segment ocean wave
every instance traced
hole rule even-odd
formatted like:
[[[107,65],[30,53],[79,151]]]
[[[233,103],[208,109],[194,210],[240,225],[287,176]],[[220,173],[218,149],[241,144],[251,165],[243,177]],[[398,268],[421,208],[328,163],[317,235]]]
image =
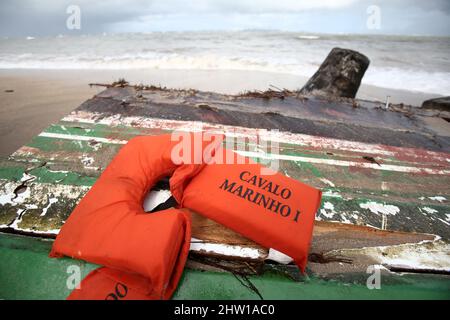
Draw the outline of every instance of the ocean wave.
[[[301,35],[297,37],[297,39],[308,40],[317,40],[321,38],[319,36],[309,35]]]
[[[258,58],[252,57],[223,56],[215,54],[191,55],[185,55],[173,53],[169,54],[164,54],[152,52],[142,52],[140,53],[130,53],[121,55],[97,56],[84,55],[72,56],[39,55],[28,53],[16,55],[6,55],[0,56],[0,69],[82,69],[95,70],[110,69],[114,70],[139,69],[177,69],[200,70],[232,70],[270,72],[291,74],[306,77],[312,76],[320,64],[316,61],[300,62],[296,60],[276,59],[272,57],[262,56]],[[386,88],[397,89],[447,95],[450,87],[450,72],[428,72],[420,70],[397,68],[389,68],[370,66],[363,79],[363,84],[373,85]]]
[[[363,83],[380,87],[429,93],[445,95],[449,95],[450,81],[450,72],[429,72],[410,69],[370,67],[363,78]]]
[[[0,57],[0,69],[13,69],[17,68],[24,69],[187,69],[210,70],[242,70],[271,72],[292,73],[293,68],[301,69],[311,71],[316,67],[307,65],[301,66],[294,63],[283,63],[275,61],[269,61],[262,58],[249,58],[229,57],[210,54],[195,56],[184,55],[173,53],[163,55],[151,52],[146,53],[117,55],[113,56],[63,56],[41,55],[39,56],[28,53],[17,55],[10,55],[7,57]]]

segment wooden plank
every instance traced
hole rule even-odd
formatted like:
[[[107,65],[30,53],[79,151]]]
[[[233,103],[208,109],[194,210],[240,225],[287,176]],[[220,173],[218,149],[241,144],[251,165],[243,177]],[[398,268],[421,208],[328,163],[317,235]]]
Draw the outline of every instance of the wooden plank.
[[[79,107],[77,111],[98,112],[99,118],[113,115],[119,118],[128,116],[174,120],[197,121],[253,128],[275,129],[297,133],[313,134],[317,136],[372,143],[388,143],[393,146],[422,148],[437,151],[450,151],[450,144],[447,137],[440,134],[441,130],[435,131],[433,125],[425,122],[411,110],[406,111],[396,107],[394,112],[383,110],[379,104],[362,101],[326,101],[318,99],[305,99],[294,97],[287,97],[283,99],[261,99],[250,96],[229,96],[212,93],[170,90],[137,90],[133,88],[109,88],[101,94],[87,101]]]
[[[449,195],[448,154],[443,153],[352,142],[279,132],[276,137],[280,145],[280,168],[282,172],[294,178],[323,189],[324,193],[323,206],[319,212],[318,219],[360,224],[397,230],[436,233],[448,238],[448,202],[445,195]],[[83,112],[81,118],[77,118],[78,111],[65,118],[62,124],[52,126],[30,142],[27,147],[19,149],[12,157],[16,159],[26,159],[30,157],[44,161],[50,160],[46,167],[64,171],[93,180],[109,162],[122,144],[135,135],[147,134],[157,134],[176,129],[190,128],[196,130],[206,128],[248,137],[258,134],[256,130],[228,126],[224,127],[207,123],[196,124],[186,121],[169,121],[158,119],[139,119],[137,128],[130,126],[136,118],[126,118],[103,117],[100,123],[95,123],[96,115]],[[377,163],[368,163],[360,155],[369,153],[373,148],[378,152]],[[260,145],[254,144],[249,140],[244,149],[259,149]],[[321,142],[325,146],[325,150],[320,148]],[[254,158],[260,155],[253,152]],[[424,168],[424,162],[428,167]]]
[[[256,99],[226,97],[214,94],[158,91],[145,93],[143,98],[136,99],[134,90],[125,87],[123,90],[109,90],[88,101],[57,124],[52,125],[6,159],[0,161],[0,227],[7,231],[54,237],[73,208],[98,177],[124,143],[136,135],[155,135],[176,130],[189,131],[208,130],[238,139],[235,143],[240,153],[262,162],[269,158],[278,160],[280,171],[291,177],[320,188],[324,191],[322,206],[318,212],[312,248],[312,269],[321,274],[329,273],[332,266],[341,271],[356,270],[356,265],[346,269],[337,267],[338,261],[328,261],[327,253],[342,249],[399,245],[424,241],[436,241],[435,237],[424,233],[436,234],[445,239],[450,239],[450,157],[448,145],[429,126],[424,129],[422,120],[408,118],[401,114],[382,114],[375,108],[364,115],[367,110],[333,109],[340,106],[312,100],[298,108],[298,100],[260,102]],[[240,260],[253,263],[249,268],[257,270],[265,259],[274,258],[272,252],[211,221],[194,214],[192,252],[214,259],[231,261]],[[254,140],[256,136],[279,145],[279,153],[261,153],[262,142]],[[381,121],[384,132],[376,132],[377,121]],[[271,129],[292,127],[291,131],[267,131]],[[359,254],[370,261],[368,252]],[[291,118],[275,114],[277,110]],[[370,226],[391,231],[378,231]],[[364,264],[358,263],[360,272]],[[163,188],[159,192],[168,192]]]

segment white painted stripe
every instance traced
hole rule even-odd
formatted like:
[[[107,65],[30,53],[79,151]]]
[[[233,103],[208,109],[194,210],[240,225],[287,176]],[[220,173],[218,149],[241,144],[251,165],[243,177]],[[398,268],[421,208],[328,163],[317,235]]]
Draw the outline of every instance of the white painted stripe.
[[[227,135],[231,137],[236,136],[241,136],[253,138],[257,136],[268,141],[306,146],[324,149],[330,149],[377,155],[392,157],[399,155],[415,158],[422,158],[426,157],[438,161],[446,161],[450,162],[450,155],[445,153],[423,150],[419,153],[413,148],[389,147],[379,144],[373,144],[337,139],[294,133],[262,129],[207,123],[199,121],[192,121],[172,120],[142,117],[122,117],[118,115],[107,117],[99,113],[95,113],[82,111],[77,111],[63,118],[62,121],[95,124],[101,124],[110,126],[125,125],[134,127],[151,128],[156,128],[164,130],[172,130],[189,131],[193,132],[206,130]]]
[[[62,139],[68,140],[85,141],[92,141],[104,143],[119,144],[125,144],[128,142],[125,140],[112,139],[99,137],[94,137],[78,135],[64,134],[45,132],[41,132],[38,136],[44,137]]]
[[[317,158],[312,158],[299,156],[281,155],[267,154],[263,154],[255,152],[243,151],[237,151],[238,154],[248,157],[264,159],[271,160],[281,160],[296,161],[310,163],[330,165],[338,166],[351,167],[368,168],[377,170],[394,171],[398,172],[417,173],[437,174],[444,175],[450,175],[450,170],[443,170],[427,168],[415,167],[392,165],[379,164],[364,162],[356,162],[352,161],[340,160]]]
[[[219,243],[212,243],[201,240],[194,238],[191,239],[190,250],[193,251],[211,253],[226,256],[232,256],[244,258],[257,259],[261,259],[267,256],[264,252],[256,248],[250,247],[245,247],[236,245],[232,245]]]
[[[235,257],[253,259],[263,259],[267,256],[261,251],[255,248],[251,247],[247,247],[217,243],[211,243],[196,239],[192,237],[190,247],[190,251],[200,252],[231,257]],[[44,231],[10,226],[5,224],[0,224],[0,230],[12,228],[17,231],[24,232],[31,234],[57,235],[61,229],[53,229]]]
[[[270,250],[269,248],[269,253],[266,259],[269,260],[271,260],[285,265],[290,263],[293,262],[293,259],[285,254],[281,252],[271,248]]]
[[[296,161],[300,162],[320,164],[337,166],[365,168],[379,170],[412,173],[418,173],[431,174],[446,175],[450,175],[450,170],[441,170],[437,169],[416,167],[393,165],[378,164],[365,162],[357,162],[351,161],[330,159],[285,155],[262,153],[238,150],[237,153],[244,156],[255,158],[270,160],[279,160]],[[75,135],[54,133],[43,132],[38,136],[79,141],[79,140],[86,141],[95,141],[104,143],[119,144],[126,144],[127,140],[110,139],[106,138]]]
[[[343,140],[332,139],[301,134],[271,130],[242,127],[207,123],[199,121],[191,121],[171,120],[155,118],[133,117],[119,117],[115,116],[100,118],[100,114],[82,112],[78,112],[77,115],[72,114],[63,118],[62,121],[104,125],[113,126],[121,125],[138,126],[144,128],[156,128],[164,130],[174,130],[194,132],[198,132],[207,130],[214,133],[223,134],[232,137],[249,137],[253,138],[259,136],[264,139],[281,143],[285,143],[315,147],[338,149],[348,151],[375,154],[379,154],[387,156],[394,156],[393,152],[385,150],[381,147],[374,144],[367,144]]]
[[[365,256],[370,258],[378,264],[386,266],[407,268],[413,270],[431,270],[450,271],[450,257],[448,253],[450,250],[450,244],[440,240],[424,240],[417,243],[408,243],[396,245],[357,248],[353,249],[339,249],[329,252],[330,254],[334,253],[339,255],[351,257],[358,256]]]

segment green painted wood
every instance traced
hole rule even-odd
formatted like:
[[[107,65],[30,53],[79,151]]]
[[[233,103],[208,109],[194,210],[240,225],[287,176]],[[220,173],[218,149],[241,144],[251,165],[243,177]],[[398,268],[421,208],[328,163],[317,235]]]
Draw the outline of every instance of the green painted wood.
[[[164,130],[157,128],[134,127],[126,125],[111,126],[103,124],[69,122],[63,120],[58,123],[50,126],[43,131],[49,133],[81,136],[95,138],[102,138],[120,140],[128,140],[137,135],[153,135],[169,133],[173,130]],[[305,156],[308,157],[315,157],[332,159],[351,160],[357,160],[361,161],[361,155],[357,153],[341,150],[337,147],[324,147],[316,148],[302,145],[300,149],[298,145],[287,143],[280,143],[280,150],[281,154]],[[398,157],[386,155],[377,156],[378,162],[401,165],[425,165],[428,167],[433,167],[440,168],[448,166],[448,162],[445,158],[441,159],[432,156],[428,156],[418,153],[413,157],[403,154]],[[43,137],[36,137],[38,140]],[[333,151],[331,155],[329,151]]]
[[[96,98],[89,100],[68,117],[49,127],[9,157],[0,160],[0,228],[12,232],[25,232],[34,236],[55,235],[73,209],[125,142],[137,135],[155,135],[172,132],[173,119],[201,120],[204,128],[220,129],[221,123],[239,123],[247,128],[226,126],[227,132],[244,132],[255,125],[248,114],[242,114],[242,120],[237,115],[236,104],[254,113],[265,128],[285,127],[312,134],[323,133],[324,137],[297,135],[280,143],[280,154],[291,160],[280,160],[280,171],[291,177],[319,188],[324,192],[322,204],[317,216],[317,220],[336,221],[382,228],[383,214],[372,206],[387,208],[388,213],[385,218],[389,230],[428,232],[450,240],[450,157],[446,150],[446,142],[434,136],[430,129],[422,130],[422,124],[400,115],[377,111],[369,112],[377,117],[375,122],[365,111],[357,110],[355,119],[353,109],[333,110],[319,102],[312,108],[308,103],[299,109],[291,98],[279,110],[306,119],[286,119],[275,114],[266,114],[259,102],[246,99],[230,99],[229,104],[216,101],[226,112],[205,111],[194,106],[198,98],[188,95],[181,98],[170,94],[151,104],[122,106],[123,95],[109,97],[108,93],[131,95],[132,91],[118,92],[109,90]],[[384,290],[368,290],[365,285],[366,274],[349,273],[333,275],[338,281],[321,280],[316,276],[328,273],[338,267],[316,266],[314,271],[298,283],[271,269],[251,279],[265,298],[295,299],[323,298],[382,299],[413,298],[448,298],[448,277],[429,275],[392,275],[384,277]],[[75,264],[81,267],[84,275],[95,266],[70,259],[50,259],[46,256],[51,242],[31,238],[0,235],[0,298],[20,298],[63,299],[70,292],[65,285],[68,266]],[[232,275],[186,269],[175,298],[199,298],[250,299],[258,297],[238,282]],[[371,168],[361,167],[370,162],[362,156],[374,156],[376,161],[384,165],[412,168],[427,168],[427,171],[415,173],[392,170],[380,170],[373,162]],[[366,145],[354,141],[385,143],[383,137],[393,139],[392,146]],[[262,146],[247,142],[236,144],[242,149],[251,151]],[[335,130],[338,137],[352,137],[355,141],[333,140]],[[331,164],[344,161],[356,164],[347,166]],[[187,129],[200,123],[184,122]],[[388,131],[380,132],[373,130],[381,125]],[[92,110],[96,111],[95,122],[89,113]],[[150,117],[161,117],[169,120],[154,119]],[[380,245],[375,239],[371,244]],[[429,149],[412,148],[418,146]]]
[[[317,220],[338,221],[355,224],[381,227],[382,216],[362,207],[366,204],[378,201],[397,207],[399,211],[395,216],[387,218],[388,229],[393,230],[410,231],[440,234],[445,238],[449,230],[446,220],[447,206],[438,204],[417,206],[418,205],[402,202],[376,200],[378,199],[361,197],[350,199],[333,196],[325,196],[322,200],[322,206],[317,215]],[[27,184],[29,191],[27,198],[17,203],[11,201],[3,205],[0,217],[0,225],[9,225],[21,215],[20,221],[16,221],[15,228],[19,230],[34,232],[44,232],[55,233],[62,225],[76,205],[88,190],[90,186],[54,183],[32,182]],[[0,189],[12,199],[14,197],[13,192],[20,183],[0,179]],[[38,175],[37,181],[42,180]],[[435,222],[430,225],[430,220]],[[436,211],[430,213],[430,209]]]
[[[450,299],[450,278],[445,276],[425,275],[382,275],[380,290],[369,290],[366,286],[367,275],[363,274],[355,275],[348,281],[333,281],[320,279],[311,275],[301,278],[298,283],[274,270],[266,270],[262,275],[248,277],[265,299],[400,299]],[[72,274],[68,268],[75,266],[80,268],[82,278],[98,266],[78,260],[73,260],[68,258],[56,259],[47,257],[53,241],[36,238],[4,234],[0,233],[0,299],[65,299],[71,291],[67,286],[68,277]],[[173,298],[178,299],[259,299],[257,295],[244,286],[231,274],[185,269],[183,276]]]
[[[11,194],[15,187],[20,186],[25,176],[32,179],[27,185],[36,187],[31,188],[33,203],[27,202],[15,205],[3,204],[0,213],[0,225],[6,226],[22,213],[23,218],[15,224],[17,228],[44,232],[57,230],[63,223],[83,194],[85,190],[73,201],[58,200],[58,205],[51,204],[49,215],[41,216],[44,209],[48,206],[53,194],[59,190],[61,185],[87,187],[91,186],[121,147],[120,141],[124,142],[137,135],[152,135],[171,132],[157,128],[135,127],[127,125],[110,125],[63,121],[48,128],[43,133],[69,136],[72,140],[55,137],[37,136],[7,159],[0,161],[0,179],[3,183],[1,193]],[[420,174],[313,163],[302,161],[279,160],[280,171],[293,178],[322,189],[324,193],[321,209],[318,214],[318,220],[336,221],[354,224],[382,227],[382,213],[366,208],[368,203],[373,203],[385,206],[395,206],[399,212],[387,217],[387,228],[391,230],[423,232],[437,234],[445,238],[450,238],[450,205],[448,200],[435,200],[435,196],[450,196],[450,175],[430,174]],[[286,143],[280,143],[280,155],[315,159],[338,160],[364,162],[361,153],[330,146],[322,148]],[[385,155],[378,156],[376,160],[382,163],[412,167],[425,166],[429,168],[444,169],[450,167],[447,160],[421,152],[414,156],[406,156],[396,151],[397,157]],[[77,136],[95,139],[112,139],[113,143],[77,140]],[[260,146],[247,143],[243,146],[247,151]],[[52,215],[55,210],[60,212]],[[413,152],[408,149],[405,153]],[[29,208],[34,205],[38,208]]]

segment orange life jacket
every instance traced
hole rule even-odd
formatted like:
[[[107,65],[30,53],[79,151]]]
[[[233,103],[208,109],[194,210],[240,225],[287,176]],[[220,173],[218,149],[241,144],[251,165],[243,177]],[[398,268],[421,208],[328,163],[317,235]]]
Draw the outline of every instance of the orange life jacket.
[[[321,201],[321,191],[279,173],[266,174],[268,169],[227,149],[220,149],[214,157],[223,163],[208,164],[189,182],[182,195],[174,194],[177,201],[182,207],[186,207],[235,231],[267,248],[273,248],[291,257],[304,273],[306,266],[315,217]],[[235,159],[230,163],[224,163],[226,159]],[[172,178],[177,178],[176,170]]]
[[[171,175],[180,164],[175,164],[171,159],[171,152],[176,142],[171,141],[170,134],[151,137],[137,137],[130,140],[119,152],[104,171],[98,180],[73,211],[61,229],[53,245],[50,256],[55,257],[67,256],[101,265],[105,267],[95,270],[82,281],[81,288],[73,291],[68,299],[107,299],[113,297],[124,299],[169,299],[176,287],[183,270],[189,250],[191,236],[190,215],[186,210],[170,209],[153,213],[144,213],[142,202],[147,193],[160,179]],[[202,164],[184,164],[175,178],[171,178],[171,184],[175,193],[184,186],[184,181],[201,170]]]
[[[182,273],[187,257],[191,239],[190,216],[188,210],[173,208],[149,214],[144,212],[142,205],[145,196],[155,183],[164,177],[171,176],[170,183],[171,192],[181,207],[191,209],[228,227],[266,247],[276,249],[292,257],[302,270],[305,268],[315,214],[320,202],[320,191],[278,173],[271,175],[261,175],[262,166],[223,148],[217,148],[218,141],[204,141],[201,133],[187,134],[190,139],[187,145],[193,152],[184,153],[182,161],[173,161],[173,151],[178,148],[178,141],[172,141],[171,135],[133,138],[122,148],[90,190],[74,210],[61,229],[53,245],[50,257],[67,256],[105,266],[90,273],[81,283],[81,288],[73,291],[68,299],[169,299],[173,293]],[[223,159],[236,158],[232,164],[210,164],[211,157],[221,155]],[[197,142],[200,136],[200,149]]]

